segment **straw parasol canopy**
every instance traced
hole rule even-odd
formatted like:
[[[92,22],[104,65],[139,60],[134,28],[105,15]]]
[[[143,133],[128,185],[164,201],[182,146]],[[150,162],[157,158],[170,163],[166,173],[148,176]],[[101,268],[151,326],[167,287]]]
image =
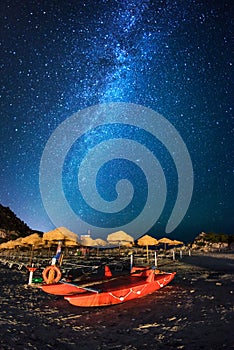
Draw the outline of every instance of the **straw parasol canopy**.
[[[64,243],[66,247],[70,247],[70,248],[79,246],[79,243],[77,241],[67,240],[66,239],[65,243]]]
[[[47,232],[43,234],[43,239],[44,241],[58,243],[56,242],[61,241],[66,244],[67,241],[73,241],[77,243],[78,243],[78,235],[64,227],[60,227],[53,230]]]
[[[14,240],[9,240],[11,241],[6,242],[6,248],[9,249],[14,249],[16,246]]]
[[[7,248],[5,248],[6,242],[4,242],[0,244],[0,250],[5,249]]]
[[[3,249],[13,249],[19,246],[20,245],[20,241],[22,240],[21,236],[20,238],[15,239],[17,240],[12,240],[5,242],[1,243],[0,246],[0,250]]]
[[[172,240],[170,244],[169,242],[169,245],[183,245],[184,243],[184,242],[176,240]]]
[[[96,238],[98,239],[95,239],[95,241],[97,245],[97,246],[102,247],[104,247],[108,245],[108,242],[100,238]]]
[[[146,235],[137,240],[138,245],[145,246],[156,245],[158,244],[158,240],[148,235]]]
[[[35,233],[33,234],[32,234],[21,239],[20,245],[39,246],[42,246],[44,243],[41,237],[36,233]]]
[[[147,254],[147,262],[149,261],[148,246],[156,245],[158,244],[158,240],[148,235],[144,235],[146,236],[141,237],[137,242],[138,245],[142,246],[146,246]]]
[[[104,247],[106,247],[108,244],[109,243],[102,239],[101,238],[93,239],[90,237],[83,237],[80,242],[81,244],[82,245],[88,247],[93,247],[97,248],[97,256],[98,254],[99,248]]]
[[[109,243],[104,240],[100,238],[94,239],[93,239],[90,237],[83,237],[80,241],[80,242],[83,246],[96,247],[103,247],[109,245],[107,244]]]
[[[22,239],[24,238],[20,237],[14,240],[16,246],[20,246],[22,243]]]
[[[115,245],[126,245],[133,244],[134,242],[134,238],[123,231],[118,231],[113,233],[112,233],[107,236],[107,239],[108,243]]]
[[[30,247],[30,258],[29,265],[30,267],[32,262],[33,256],[33,250],[36,248],[38,248],[44,245],[44,243],[41,237],[36,233],[32,234],[21,239],[20,246],[23,246]]]
[[[166,250],[166,244],[171,244],[172,242],[173,241],[168,238],[165,237],[158,240],[159,245],[161,243],[165,244],[164,245],[164,249]]]
[[[94,240],[96,248],[97,248],[97,254],[98,256],[99,248],[103,248],[108,246],[109,245],[108,242],[100,238],[98,238]]]
[[[13,249],[17,246],[19,245],[15,243],[15,240],[10,240],[10,241],[2,243],[0,246],[0,249]]]
[[[80,240],[80,244],[83,246],[92,247],[97,245],[95,241],[95,240],[90,237],[84,237]]]

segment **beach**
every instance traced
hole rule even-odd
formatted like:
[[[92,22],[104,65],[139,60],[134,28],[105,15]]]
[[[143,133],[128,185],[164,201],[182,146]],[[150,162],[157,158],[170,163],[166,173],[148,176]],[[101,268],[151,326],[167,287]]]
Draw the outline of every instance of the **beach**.
[[[1,264],[0,269],[1,286],[0,295],[0,319],[1,331],[0,346],[1,350],[39,349],[73,350],[117,349],[126,350],[155,349],[159,350],[182,349],[188,350],[203,349],[209,350],[234,349],[233,334],[234,308],[233,304],[234,292],[234,254],[216,254],[208,256],[203,255],[187,256],[163,265],[162,269],[169,272],[176,271],[176,276],[170,284],[152,294],[145,297],[114,306],[94,308],[81,308],[70,305],[63,297],[46,294],[35,285],[28,286],[28,271],[13,269]]]

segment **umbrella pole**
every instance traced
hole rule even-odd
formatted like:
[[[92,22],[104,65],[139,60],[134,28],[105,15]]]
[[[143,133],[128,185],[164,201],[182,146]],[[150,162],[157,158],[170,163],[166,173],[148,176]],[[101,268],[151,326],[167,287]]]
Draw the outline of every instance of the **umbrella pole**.
[[[158,264],[157,263],[157,252],[155,250],[155,266],[156,268]]]
[[[148,249],[148,245],[146,246],[147,252],[147,263],[149,263],[149,256]]]
[[[172,252],[173,260],[174,262],[175,259],[175,252],[174,248]]]
[[[59,260],[59,266],[61,267],[63,261],[64,255],[65,254],[61,254],[61,256]]]
[[[29,266],[32,266],[33,254],[33,245],[31,246],[31,250],[30,257]]]
[[[132,270],[133,264],[133,254],[131,254],[130,257],[130,272]]]

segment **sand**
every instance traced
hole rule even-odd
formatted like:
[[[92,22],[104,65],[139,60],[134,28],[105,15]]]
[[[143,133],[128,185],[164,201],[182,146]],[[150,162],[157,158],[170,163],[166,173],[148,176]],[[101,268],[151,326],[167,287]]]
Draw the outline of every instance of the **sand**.
[[[187,256],[178,261],[172,262],[164,266],[164,270],[177,272],[175,279],[167,286],[151,295],[115,306],[99,308],[81,308],[72,306],[61,297],[47,294],[36,287],[28,286],[28,271],[12,269],[0,264],[1,287],[0,292],[0,327],[1,331],[0,346],[1,350],[35,349],[42,350],[46,349],[67,350],[77,349],[82,350],[110,349],[133,350],[153,349],[159,350],[182,349],[191,350],[204,349],[209,350],[234,349],[234,339],[233,334],[234,324],[233,320],[234,312],[233,302],[234,292],[234,263],[233,254],[214,256]]]

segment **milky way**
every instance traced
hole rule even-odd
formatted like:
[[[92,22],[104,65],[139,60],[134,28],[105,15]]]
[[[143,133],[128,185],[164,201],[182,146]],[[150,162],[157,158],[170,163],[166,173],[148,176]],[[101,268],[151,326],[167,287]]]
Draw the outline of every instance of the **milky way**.
[[[233,121],[232,101],[233,91],[231,78],[232,68],[231,41],[233,26],[231,1],[108,1],[69,1],[62,3],[33,1],[22,5],[21,1],[5,1],[0,5],[1,21],[1,98],[1,180],[0,203],[9,207],[32,228],[45,231],[54,228],[43,206],[40,192],[39,173],[41,158],[47,142],[58,126],[73,114],[86,108],[100,103],[121,102],[141,105],[160,113],[174,126],[185,143],[191,158],[194,174],[194,187],[192,200],[184,219],[171,235],[175,237],[188,240],[201,231],[210,231],[232,233],[233,227],[232,213],[233,209]],[[161,216],[149,231],[156,236],[164,235],[167,221],[176,199],[177,177],[175,166],[164,146],[155,139],[153,149],[165,175],[168,188],[166,204]],[[72,166],[77,167],[78,154],[74,157],[72,151],[90,149],[103,138],[110,139],[110,134],[125,138],[125,133],[141,133],[136,129],[114,128],[107,127],[86,133],[79,146],[75,144],[68,154],[63,169],[63,184],[66,194],[72,192],[70,181],[76,175]],[[146,203],[145,192],[147,188],[143,173],[135,167],[124,175],[121,169],[131,167],[132,163],[119,164],[117,159],[114,167],[118,170],[115,180],[128,177],[136,170],[135,187],[142,187],[142,195],[136,194],[139,203]],[[114,200],[114,192],[105,192],[107,167],[98,174],[97,182],[103,197],[109,201]],[[145,135],[138,135],[140,140],[144,142]]]

